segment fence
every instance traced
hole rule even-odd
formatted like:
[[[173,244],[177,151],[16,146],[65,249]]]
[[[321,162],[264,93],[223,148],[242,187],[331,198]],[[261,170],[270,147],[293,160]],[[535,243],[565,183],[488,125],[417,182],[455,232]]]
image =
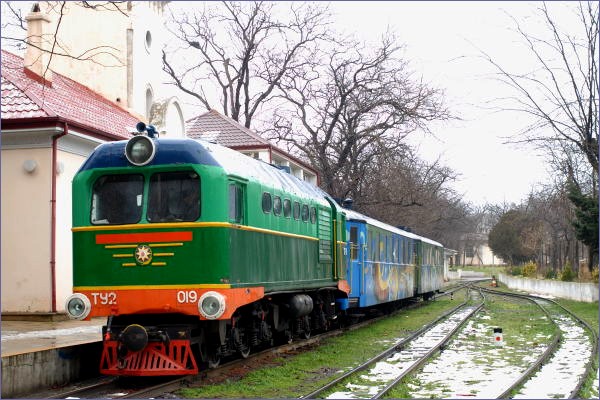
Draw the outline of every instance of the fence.
[[[598,284],[590,283],[568,282],[550,280],[546,280],[518,277],[511,276],[503,274],[499,274],[499,280],[510,288],[525,291],[534,294],[551,295],[556,297],[585,302],[594,302],[598,301],[599,288]]]

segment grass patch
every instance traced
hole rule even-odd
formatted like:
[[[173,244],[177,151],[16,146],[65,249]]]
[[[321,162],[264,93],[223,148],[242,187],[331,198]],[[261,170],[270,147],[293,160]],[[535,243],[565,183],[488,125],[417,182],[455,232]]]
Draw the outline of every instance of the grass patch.
[[[579,302],[571,300],[561,299],[554,299],[559,303],[571,311],[576,315],[586,321],[596,332],[598,335],[599,321],[599,306],[598,302],[589,303],[585,302]]]
[[[328,339],[313,350],[284,358],[281,363],[254,370],[236,380],[213,385],[200,382],[199,386],[183,389],[177,392],[177,396],[189,398],[296,398],[312,391],[341,374],[343,369],[358,365],[389,347],[391,344],[384,342],[406,336],[434,319],[445,311],[457,306],[464,296],[454,295],[454,301],[444,297],[416,309],[404,310],[396,315],[364,328],[348,332],[341,336]]]

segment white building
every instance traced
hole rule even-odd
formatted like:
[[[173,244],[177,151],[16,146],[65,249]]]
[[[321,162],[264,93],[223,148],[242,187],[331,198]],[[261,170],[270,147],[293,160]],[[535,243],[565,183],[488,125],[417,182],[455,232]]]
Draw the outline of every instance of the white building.
[[[2,206],[1,210],[2,248],[2,311],[4,319],[11,314],[56,314],[64,310],[64,299],[71,294],[72,283],[71,220],[71,180],[86,156],[101,142],[129,138],[128,129],[141,120],[155,124],[159,131],[168,131],[169,136],[184,135],[184,118],[174,87],[162,83],[168,81],[162,71],[161,42],[168,37],[163,30],[162,15],[165,2],[116,2],[121,7],[118,11],[110,1],[96,9],[83,7],[81,2],[37,2],[27,17],[29,45],[23,57],[2,51],[1,179]],[[55,29],[60,19],[60,29]]]

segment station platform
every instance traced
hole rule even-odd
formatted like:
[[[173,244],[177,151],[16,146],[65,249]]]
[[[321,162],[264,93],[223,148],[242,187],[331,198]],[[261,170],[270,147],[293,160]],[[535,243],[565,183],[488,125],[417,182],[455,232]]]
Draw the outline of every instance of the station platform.
[[[102,326],[106,323],[106,318],[97,318],[90,321],[77,321],[73,320],[57,321],[37,321],[15,320],[1,320],[1,323],[2,398],[14,398],[24,396],[28,393],[47,388],[59,386],[68,382],[75,378],[97,373],[102,345]]]
[[[89,321],[78,321],[74,320],[60,321],[38,322],[28,321],[2,320],[1,325],[1,354],[2,358],[30,352],[35,352],[101,341],[102,326],[106,323],[106,318],[100,318]]]

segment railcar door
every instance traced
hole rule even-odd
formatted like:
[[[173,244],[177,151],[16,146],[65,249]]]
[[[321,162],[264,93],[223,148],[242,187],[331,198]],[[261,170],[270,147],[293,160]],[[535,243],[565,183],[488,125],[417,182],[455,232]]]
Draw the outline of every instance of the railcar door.
[[[348,247],[348,252],[349,256],[348,261],[347,275],[351,291],[349,295],[351,306],[358,306],[358,298],[362,295],[364,290],[361,275],[364,265],[366,246],[366,223],[352,220],[347,222],[349,234]]]

